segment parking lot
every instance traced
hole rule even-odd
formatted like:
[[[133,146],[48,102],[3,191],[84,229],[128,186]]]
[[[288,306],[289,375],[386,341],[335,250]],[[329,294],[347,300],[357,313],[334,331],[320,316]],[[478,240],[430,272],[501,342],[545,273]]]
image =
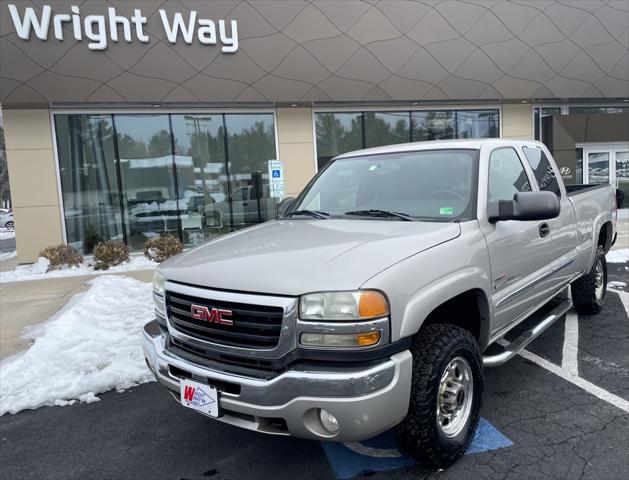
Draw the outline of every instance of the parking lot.
[[[561,319],[519,356],[503,367],[487,370],[481,428],[468,454],[450,469],[440,472],[427,471],[399,451],[391,434],[359,444],[326,444],[289,438],[265,436],[225,425],[181,408],[166,391],[155,383],[145,384],[125,392],[103,394],[100,402],[62,407],[47,407],[0,417],[0,438],[1,474],[2,478],[95,479],[243,479],[402,478],[497,478],[624,479],[629,468],[629,323],[627,316],[628,289],[618,284],[608,292],[603,312],[597,316]],[[629,264],[609,264],[609,281],[628,282]]]

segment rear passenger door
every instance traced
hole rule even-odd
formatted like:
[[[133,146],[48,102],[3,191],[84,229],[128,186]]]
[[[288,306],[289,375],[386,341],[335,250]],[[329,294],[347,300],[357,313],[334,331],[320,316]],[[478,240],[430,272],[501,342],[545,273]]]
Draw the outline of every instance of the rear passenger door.
[[[558,173],[542,147],[538,145],[522,146],[525,158],[534,174],[535,180],[540,191],[549,191],[557,195],[561,205],[560,215],[556,218],[544,221],[548,226],[551,242],[549,259],[553,267],[553,272],[547,283],[553,289],[558,288],[570,280],[574,271],[570,266],[576,260],[577,234],[576,215],[572,204],[561,187],[557,177]],[[590,243],[585,243],[587,249]]]
[[[550,237],[540,234],[539,221],[521,221],[511,220],[492,223],[488,222],[486,216],[479,221],[487,242],[491,268],[492,301],[494,308],[494,322],[491,327],[491,333],[495,334],[541,302],[545,294],[542,279],[549,268]],[[516,193],[531,191],[531,180],[516,150],[511,147],[499,147],[489,153],[487,167],[487,187],[486,198],[487,204],[501,200],[511,201]]]

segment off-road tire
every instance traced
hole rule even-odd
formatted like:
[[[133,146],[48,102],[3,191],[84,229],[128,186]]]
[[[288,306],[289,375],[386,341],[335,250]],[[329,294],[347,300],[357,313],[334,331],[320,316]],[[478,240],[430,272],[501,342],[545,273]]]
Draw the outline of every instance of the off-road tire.
[[[607,266],[603,247],[599,246],[596,251],[594,264],[589,272],[584,276],[573,282],[571,286],[573,305],[578,313],[591,315],[599,313],[602,309],[607,286]],[[602,296],[597,298],[597,271],[597,262],[601,262],[603,273],[603,287]]]
[[[466,451],[473,438],[478,422],[482,399],[483,381],[482,357],[477,341],[471,333],[454,325],[442,324],[433,324],[422,329],[413,342],[411,349],[413,360],[413,371],[410,401],[408,415],[396,429],[396,433],[403,450],[425,465],[435,468],[444,468],[456,462]],[[473,399],[470,413],[465,426],[458,435],[451,437],[445,435],[438,424],[437,410],[439,389],[442,375],[446,366],[456,357],[463,357],[471,368],[473,380]]]

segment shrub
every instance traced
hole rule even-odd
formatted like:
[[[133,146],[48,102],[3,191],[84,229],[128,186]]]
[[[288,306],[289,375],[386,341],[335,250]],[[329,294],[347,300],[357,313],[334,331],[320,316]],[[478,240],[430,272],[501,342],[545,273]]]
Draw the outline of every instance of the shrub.
[[[158,262],[162,262],[171,257],[183,251],[183,244],[178,238],[172,235],[167,235],[163,237],[149,239],[144,246],[144,255],[151,260]]]
[[[77,266],[83,262],[83,258],[80,252],[72,246],[61,244],[62,245],[51,246],[47,247],[39,253],[39,256],[48,259],[50,263],[48,269],[50,270],[68,267]]]
[[[127,245],[122,242],[110,240],[111,241],[100,242],[95,246],[93,256],[95,262],[94,266],[96,270],[106,270],[111,267],[119,265],[129,260],[129,249]]]

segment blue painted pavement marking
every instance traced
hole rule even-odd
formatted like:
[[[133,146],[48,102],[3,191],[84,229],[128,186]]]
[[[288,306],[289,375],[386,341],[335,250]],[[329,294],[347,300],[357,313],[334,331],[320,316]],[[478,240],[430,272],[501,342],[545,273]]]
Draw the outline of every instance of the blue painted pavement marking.
[[[416,463],[413,459],[399,450],[397,443],[392,432],[388,431],[378,436],[361,442],[350,442],[340,443],[322,442],[321,444],[337,479],[346,480],[363,473],[376,472],[398,469],[411,466]],[[499,431],[489,422],[481,417],[473,440],[466,454],[473,454],[512,446],[513,442]]]

